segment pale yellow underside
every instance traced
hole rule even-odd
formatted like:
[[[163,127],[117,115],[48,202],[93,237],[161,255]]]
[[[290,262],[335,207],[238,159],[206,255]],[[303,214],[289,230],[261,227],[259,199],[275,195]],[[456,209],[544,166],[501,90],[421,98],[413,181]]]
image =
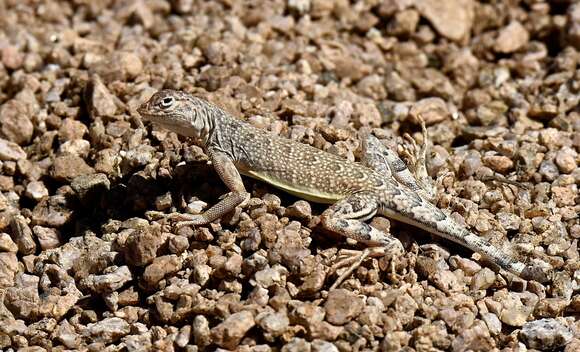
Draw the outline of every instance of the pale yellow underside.
[[[343,199],[346,196],[339,194],[334,194],[320,191],[315,189],[292,184],[288,182],[254,171],[248,170],[248,171],[240,172],[245,175],[270,184],[275,187],[285,191],[293,195],[312,202],[327,204],[332,204],[339,200]]]

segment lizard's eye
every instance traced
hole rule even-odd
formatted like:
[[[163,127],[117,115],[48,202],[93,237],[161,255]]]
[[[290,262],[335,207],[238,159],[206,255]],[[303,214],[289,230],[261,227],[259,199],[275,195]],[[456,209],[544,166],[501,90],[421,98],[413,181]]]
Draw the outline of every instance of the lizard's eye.
[[[174,102],[174,98],[172,97],[166,97],[162,99],[159,104],[161,108],[166,109],[172,106],[173,102]]]

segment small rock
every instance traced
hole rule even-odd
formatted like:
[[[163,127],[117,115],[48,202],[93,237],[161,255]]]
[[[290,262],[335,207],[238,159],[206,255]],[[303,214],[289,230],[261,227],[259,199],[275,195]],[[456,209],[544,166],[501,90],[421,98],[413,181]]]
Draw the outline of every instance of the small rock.
[[[569,187],[563,187],[555,186],[551,188],[552,198],[558,207],[573,206],[576,204],[576,199],[578,195],[578,191],[574,190]]]
[[[496,277],[495,273],[491,269],[487,268],[484,268],[477,273],[476,273],[472,279],[471,284],[471,290],[485,290],[492,286],[495,281]]]
[[[56,180],[62,182],[69,182],[78,176],[92,174],[94,171],[83,159],[77,156],[70,154],[64,154],[66,155],[59,156],[55,158],[51,171],[51,176]]]
[[[234,313],[221,323],[211,329],[211,335],[213,342],[220,347],[232,350],[236,348],[244,336],[255,324],[254,316],[248,311],[240,311],[242,312]]]
[[[496,315],[492,313],[486,312],[485,313],[481,313],[483,321],[485,322],[491,334],[496,335],[500,334],[501,332],[502,324],[497,315]]]
[[[388,23],[387,27],[387,31],[390,35],[397,36],[407,36],[413,34],[415,31],[420,19],[419,13],[412,9],[404,10],[396,13],[393,19]]]
[[[567,10],[568,26],[567,33],[569,42],[577,49],[575,50],[580,50],[580,4],[576,3],[571,3]]]
[[[110,343],[117,341],[124,336],[130,334],[130,325],[123,319],[115,317],[107,318],[95,323],[89,323],[82,334],[87,337],[91,338],[91,340],[95,342]]]
[[[497,219],[501,225],[505,230],[511,231],[515,231],[519,229],[521,222],[521,218],[515,214],[507,212],[498,212],[496,215]]]
[[[314,352],[339,352],[339,350],[336,346],[331,343],[330,342],[318,339],[316,339],[312,341],[311,346],[311,351]]]
[[[158,231],[154,231],[154,228],[138,228],[132,233],[128,237],[124,245],[123,250],[124,257],[128,264],[139,267],[147,265],[153,261],[157,256],[159,248],[163,245],[164,239],[159,235]]]
[[[2,138],[0,138],[0,161],[14,161],[28,158],[27,155],[19,145],[15,143]]]
[[[362,299],[350,291],[343,289],[337,289],[329,292],[327,300],[325,303],[324,307],[326,311],[326,319],[329,323],[337,325],[342,325],[347,323],[360,314],[364,305]]]
[[[573,335],[571,330],[555,319],[542,319],[525,323],[520,332],[520,337],[529,348],[544,350],[552,350],[567,344],[572,339]]]
[[[483,163],[490,168],[499,173],[505,173],[513,168],[513,160],[505,156],[499,155],[485,155],[482,159]]]
[[[175,344],[179,347],[183,348],[189,343],[191,336],[191,326],[187,325],[181,328],[175,339]]]
[[[48,190],[42,181],[32,181],[28,183],[26,187],[25,194],[28,198],[38,201],[43,198],[48,196],[49,194]]]
[[[309,202],[303,200],[299,200],[290,206],[286,209],[285,215],[291,218],[295,218],[308,221],[311,217],[311,207]]]
[[[416,2],[416,6],[421,15],[429,20],[430,22],[440,34],[454,41],[460,41],[468,36],[473,24],[474,16],[474,6],[472,0],[449,0],[445,1],[433,0],[420,0]]]
[[[264,288],[268,288],[276,285],[281,286],[285,283],[288,272],[287,269],[280,265],[276,265],[271,268],[266,268],[262,270],[258,271],[254,274],[254,279],[257,285]]]
[[[481,351],[493,350],[495,343],[490,335],[486,325],[480,321],[476,321],[473,325],[466,329],[461,329],[451,344],[451,351],[465,351],[470,349],[466,346],[476,346]]]
[[[503,53],[511,53],[516,51],[521,48],[528,43],[529,39],[529,32],[525,29],[521,23],[517,21],[514,21],[500,31],[499,35],[496,40],[494,48],[496,52]]]
[[[20,254],[25,255],[34,254],[36,250],[36,244],[34,240],[32,231],[29,226],[25,218],[20,215],[16,215],[18,216],[14,216],[10,224],[12,232],[12,236],[15,243],[17,244]]]
[[[117,108],[114,96],[113,96],[102,82],[98,75],[93,75],[85,93],[89,102],[89,110],[93,119],[98,116],[112,116],[117,112]]]
[[[0,252],[0,289],[3,289],[14,286],[14,282],[15,276],[19,269],[16,253],[12,252]]]
[[[395,297],[394,304],[398,320],[404,325],[408,324],[414,319],[415,313],[418,308],[417,302],[408,294],[406,293]]]
[[[576,161],[576,153],[572,149],[568,147],[564,147],[556,153],[555,162],[561,172],[567,174],[571,173],[577,168]]]
[[[426,125],[429,126],[445,120],[451,116],[443,99],[435,97],[436,98],[426,98],[414,103],[409,112],[409,115],[417,122],[421,118],[424,120]]]
[[[82,279],[81,284],[93,292],[102,294],[105,293],[109,293],[117,290],[124,286],[128,282],[132,280],[132,274],[127,266],[122,266],[109,273],[101,275],[92,274]]]
[[[180,270],[182,264],[179,258],[175,255],[168,255],[155,258],[151,264],[146,267],[142,277],[146,285],[151,288],[155,287],[161,279],[162,280],[165,276],[175,273]]]
[[[75,120],[71,118],[65,118],[62,122],[58,131],[58,137],[61,142],[70,141],[83,138],[83,137],[88,131],[86,125],[79,121]]]
[[[262,330],[267,334],[273,337],[281,336],[287,330],[290,323],[288,317],[285,313],[279,312],[265,312],[257,315],[255,320]]]
[[[4,233],[0,233],[0,252],[12,252],[17,253],[18,249],[17,245],[12,241],[12,239],[8,234]]]
[[[158,211],[162,211],[166,210],[170,208],[172,204],[172,197],[170,192],[167,193],[156,197],[155,202],[155,207]]]
[[[0,107],[0,132],[3,138],[5,138],[17,144],[22,145],[28,144],[31,140],[33,135],[34,126],[29,117],[30,112],[25,103],[14,99],[3,103]]]
[[[34,209],[33,208],[32,217],[33,223],[43,226],[53,227],[57,228],[67,223],[71,218],[74,212],[68,207],[68,203],[66,197],[62,195],[54,195],[41,199]]]
[[[176,254],[180,254],[184,252],[189,246],[189,241],[187,237],[179,235],[175,236],[174,236],[169,240],[168,244],[168,248],[171,253]]]
[[[466,275],[470,276],[474,275],[483,268],[476,262],[472,260],[460,257],[461,256],[451,256],[449,259],[450,264],[454,269],[457,268],[461,269]]]
[[[13,46],[9,45],[2,48],[0,52],[1,60],[5,67],[11,70],[15,70],[19,69],[22,65],[24,60],[24,55],[20,52],[18,48]]]
[[[289,9],[295,11],[300,14],[304,14],[308,12],[310,10],[311,6],[311,0],[288,0],[287,5]]]
[[[106,175],[102,173],[98,173],[92,174],[81,175],[74,178],[71,183],[71,187],[76,191],[81,201],[85,206],[89,206],[105,192],[109,190],[110,186],[110,182]]]
[[[311,352],[311,344],[303,338],[293,337],[287,344],[282,347],[281,352]]]
[[[59,146],[58,153],[59,155],[70,154],[83,158],[85,158],[89,155],[90,149],[90,142],[86,140],[82,139],[74,139],[76,140],[67,141],[63,143]]]
[[[209,323],[206,317],[202,315],[197,315],[193,320],[192,326],[193,332],[194,343],[199,346],[206,346],[210,344],[211,340],[211,333],[209,327]]]
[[[39,226],[40,225],[35,225],[32,230],[36,237],[39,243],[42,250],[52,249],[61,246],[62,242],[58,231],[52,228]]]
[[[541,299],[535,307],[534,312],[534,316],[539,318],[544,317],[549,317],[560,316],[570,303],[569,299],[558,297],[553,297],[551,298],[547,298]]]
[[[77,349],[81,342],[81,337],[76,332],[74,327],[66,320],[62,320],[55,330],[54,337],[59,341],[65,346],[70,349]]]
[[[120,63],[123,70],[126,73],[127,77],[131,79],[137,77],[142,72],[143,68],[143,62],[137,54],[130,52],[124,52],[120,54]]]
[[[502,322],[508,325],[513,326],[522,326],[526,323],[527,319],[531,314],[533,310],[533,306],[531,307],[523,305],[519,300],[516,301],[511,299],[503,302],[503,309],[502,309],[499,317]]]

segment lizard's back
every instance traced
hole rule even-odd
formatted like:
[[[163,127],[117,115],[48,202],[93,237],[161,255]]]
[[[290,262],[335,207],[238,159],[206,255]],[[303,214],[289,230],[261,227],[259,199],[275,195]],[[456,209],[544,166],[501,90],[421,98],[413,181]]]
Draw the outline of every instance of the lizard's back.
[[[220,129],[224,134],[217,137],[221,146],[227,145],[227,151],[231,156],[242,174],[267,182],[290,193],[306,199],[317,202],[331,204],[348,195],[361,190],[383,188],[384,182],[379,174],[361,164],[343,158],[302,143],[280,137],[240,121],[228,119]]]

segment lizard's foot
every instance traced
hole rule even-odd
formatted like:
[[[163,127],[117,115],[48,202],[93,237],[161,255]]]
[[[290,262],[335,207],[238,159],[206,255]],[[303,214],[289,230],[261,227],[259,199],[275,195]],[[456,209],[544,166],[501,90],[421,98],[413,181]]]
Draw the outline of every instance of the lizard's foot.
[[[427,173],[426,162],[426,158],[429,146],[429,137],[424,120],[419,116],[418,118],[421,125],[423,139],[423,143],[419,147],[414,139],[408,134],[406,134],[402,137],[407,141],[408,145],[400,145],[399,148],[398,153],[406,159],[408,167],[415,179],[417,184],[422,190],[425,197],[432,202],[435,198],[437,194],[437,185]]]
[[[367,258],[382,257],[388,256],[391,259],[401,254],[400,248],[372,247],[368,247],[362,251],[354,250],[341,250],[338,255],[339,259],[331,268],[331,273],[333,273],[344,267],[349,267],[343,272],[342,272],[328,290],[332,290],[336,288],[354,272]],[[391,275],[395,275],[395,267],[392,261],[391,270]]]
[[[194,214],[170,213],[166,218],[171,221],[175,223],[175,228],[178,229],[185,226],[197,226],[207,224],[207,220],[203,214]]]

